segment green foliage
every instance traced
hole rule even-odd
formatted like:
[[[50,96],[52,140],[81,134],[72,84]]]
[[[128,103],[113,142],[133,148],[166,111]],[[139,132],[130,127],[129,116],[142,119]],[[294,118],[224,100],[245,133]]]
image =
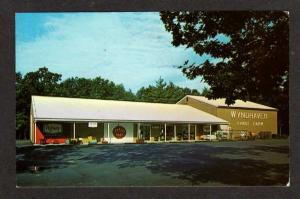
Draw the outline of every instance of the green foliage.
[[[211,91],[210,90],[209,88],[205,87],[204,87],[201,93],[201,96],[205,96],[208,97],[209,96]]]
[[[132,101],[136,99],[134,95],[130,90],[128,91],[127,92],[122,84],[118,85],[113,82],[100,78],[102,77],[97,77],[93,79],[80,78],[76,77],[75,78],[71,77],[73,78],[69,78],[64,81],[59,85],[60,89],[59,95],[61,96],[70,97],[85,98],[100,99],[109,99],[114,100],[112,99],[123,100],[128,100]]]
[[[195,63],[189,63],[188,59],[183,65],[179,67],[186,76],[191,79],[202,76],[204,81],[210,86],[210,92],[206,94],[210,98],[226,98],[226,104],[232,104],[237,99],[248,100],[276,107],[280,110],[279,117],[287,129],[288,127],[288,84],[289,48],[288,44],[289,30],[289,17],[287,13],[282,11],[211,11],[187,12],[160,12],[162,22],[164,22],[166,30],[172,33],[173,39],[172,44],[177,47],[181,45],[193,49],[199,56],[208,55],[213,59],[208,59],[203,63],[199,64]],[[220,39],[222,35],[225,39]]]
[[[39,71],[33,72],[28,72],[23,78],[20,73],[16,73],[16,129],[17,137],[20,138],[28,137],[29,131],[29,122],[30,104],[32,95],[42,95],[53,96],[57,95],[58,91],[58,83],[61,79],[61,75],[56,73],[49,72],[47,68],[43,67],[38,70]]]
[[[170,81],[168,85],[162,78],[159,78],[156,82],[156,86],[148,86],[147,88],[143,87],[136,93],[137,101],[149,102],[164,103],[175,103],[177,102],[186,95],[201,95],[198,91],[194,89],[192,90],[188,88],[182,88],[175,85],[171,82]]]

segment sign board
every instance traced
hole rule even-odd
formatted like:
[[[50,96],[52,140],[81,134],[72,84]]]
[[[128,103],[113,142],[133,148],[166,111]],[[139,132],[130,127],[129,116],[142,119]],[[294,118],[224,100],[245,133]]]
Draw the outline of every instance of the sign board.
[[[92,128],[96,128],[97,126],[97,122],[88,122],[88,127]]]
[[[43,132],[47,134],[53,134],[62,133],[62,125],[60,124],[53,124],[49,123],[51,124],[44,124],[43,127]]]
[[[122,126],[119,125],[114,128],[113,129],[113,134],[117,139],[121,139],[126,136],[126,129]]]

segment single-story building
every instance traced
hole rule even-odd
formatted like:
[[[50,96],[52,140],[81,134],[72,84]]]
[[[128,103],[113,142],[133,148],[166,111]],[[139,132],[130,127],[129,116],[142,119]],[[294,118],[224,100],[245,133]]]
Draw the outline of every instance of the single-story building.
[[[178,100],[177,104],[181,104],[188,105],[197,109],[211,114],[219,118],[221,118],[229,122],[228,129],[232,135],[236,134],[238,137],[241,131],[253,134],[264,133],[277,134],[277,115],[278,109],[260,104],[248,101],[236,100],[234,104],[229,106],[225,104],[225,98],[217,99],[209,99],[205,97],[201,96],[197,96],[187,95],[179,101]]]
[[[59,97],[37,96],[32,96],[30,119],[30,138],[33,144],[48,144],[53,143],[55,144],[64,143],[68,140],[82,139],[90,137],[98,143],[135,143],[137,140],[141,139],[147,142],[191,141],[199,140],[201,135],[205,134],[210,134],[214,131],[227,129],[228,121],[205,111],[200,110],[188,104],[181,103],[175,104],[152,103],[108,100],[88,99]]]

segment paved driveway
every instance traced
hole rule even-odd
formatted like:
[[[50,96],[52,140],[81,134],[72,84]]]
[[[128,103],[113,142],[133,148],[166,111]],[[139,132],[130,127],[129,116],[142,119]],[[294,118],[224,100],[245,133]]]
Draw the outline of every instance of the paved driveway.
[[[281,185],[285,186],[288,181],[289,164],[289,155],[288,140],[259,140],[255,141],[222,142],[163,144],[131,144],[109,145],[77,146],[61,146],[27,147],[17,148],[16,165],[17,171],[17,186],[24,186],[141,186],[205,186],[242,185]]]

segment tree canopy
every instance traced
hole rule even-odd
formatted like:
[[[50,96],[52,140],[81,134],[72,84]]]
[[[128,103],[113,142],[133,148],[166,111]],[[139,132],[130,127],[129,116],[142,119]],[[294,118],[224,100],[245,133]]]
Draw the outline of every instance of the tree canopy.
[[[174,85],[174,83],[170,82],[167,84],[161,77],[156,81],[156,85],[154,86],[151,85],[147,87],[143,87],[137,92],[136,96],[138,101],[150,102],[167,103],[175,103],[177,102],[186,95],[200,95],[200,94],[197,90],[193,89],[186,88],[182,88],[178,86]]]
[[[173,46],[184,46],[187,48],[192,48],[198,56],[207,55],[211,57],[202,63],[190,63],[189,59],[179,67],[186,76],[191,79],[201,76],[206,83],[210,86],[209,98],[217,98],[226,97],[226,104],[233,104],[236,99],[248,100],[272,106],[279,108],[280,112],[279,117],[283,118],[288,129],[288,95],[288,76],[289,58],[288,54],[289,18],[288,13],[281,11],[209,11],[187,12],[161,12],[160,15],[167,31],[171,33],[173,37],[172,42]]]

